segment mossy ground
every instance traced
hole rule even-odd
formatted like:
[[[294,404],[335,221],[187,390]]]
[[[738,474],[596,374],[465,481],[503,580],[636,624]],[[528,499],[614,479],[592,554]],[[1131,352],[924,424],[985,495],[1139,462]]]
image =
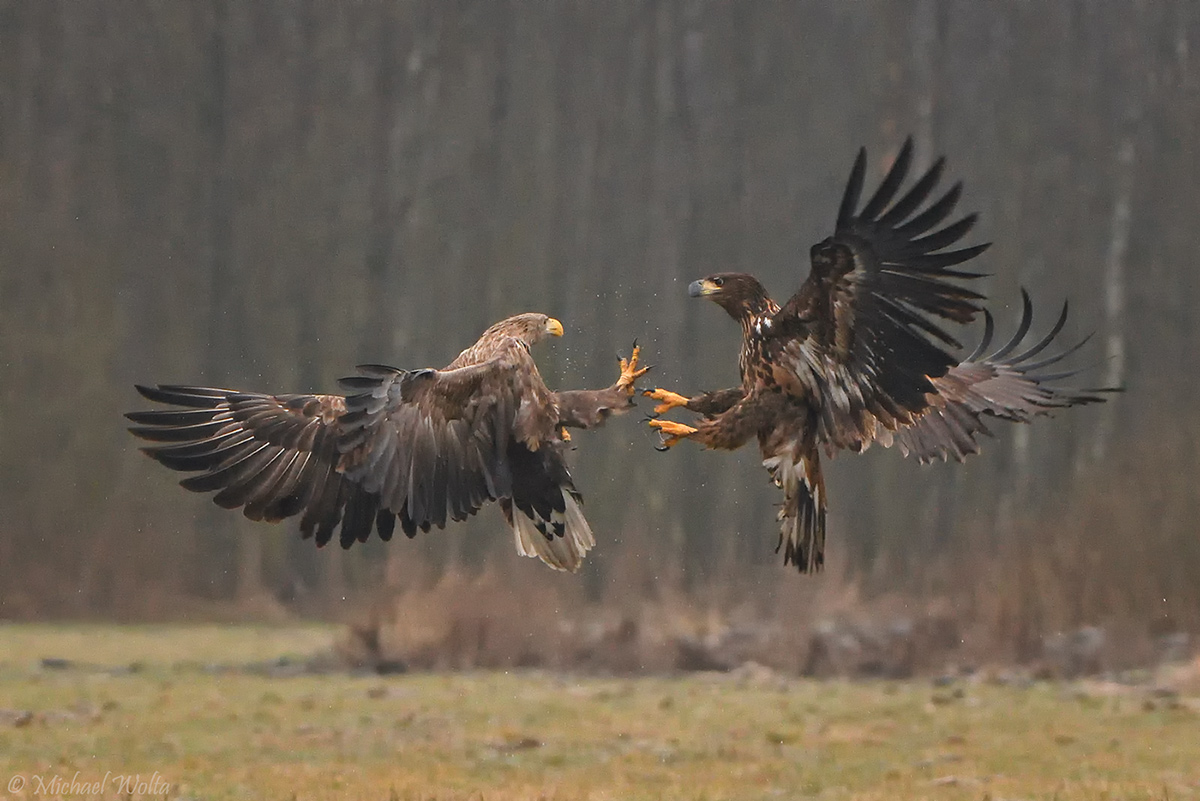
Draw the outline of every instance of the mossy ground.
[[[1157,699],[1145,689],[1040,683],[1022,687],[966,682],[935,688],[928,682],[812,682],[752,672],[618,679],[531,672],[354,676],[342,673],[283,676],[214,667],[310,654],[336,636],[332,628],[37,626],[0,626],[0,797],[33,797],[38,778],[88,783],[119,775],[158,776],[157,797],[208,799],[622,799],[751,799],[817,797],[835,799],[1200,799],[1200,715],[1190,698]],[[63,669],[45,669],[43,656],[73,661]],[[127,797],[110,778],[106,797]],[[26,781],[20,793],[8,784],[18,774]]]

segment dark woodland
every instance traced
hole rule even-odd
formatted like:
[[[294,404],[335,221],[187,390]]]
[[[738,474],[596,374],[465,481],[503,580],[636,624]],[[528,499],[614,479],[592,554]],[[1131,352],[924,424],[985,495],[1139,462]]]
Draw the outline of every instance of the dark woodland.
[[[336,2],[179,3],[0,2],[0,499],[0,618],[192,619],[297,615],[352,622],[370,618],[382,595],[411,599],[413,611],[488,605],[466,616],[567,617],[570,609],[646,624],[645,608],[668,610],[701,634],[738,619],[799,635],[831,620],[945,621],[951,642],[1010,659],[1041,659],[1047,638],[1093,626],[1126,634],[1131,652],[1178,632],[1200,633],[1200,408],[1193,397],[1200,369],[1196,253],[1200,239],[1200,8],[1185,2],[966,4],[942,2]],[[755,274],[776,298],[788,298],[809,273],[809,247],[831,233],[843,187],[860,146],[868,148],[867,185],[877,184],[908,135],[915,139],[914,174],[946,155],[946,182],[964,181],[960,210],[981,214],[971,241],[994,244],[973,262],[1002,343],[1019,325],[1023,287],[1036,304],[1032,336],[1047,332],[1068,299],[1064,344],[1094,335],[1070,362],[1085,369],[1076,386],[1123,386],[1123,394],[1026,425],[998,422],[966,463],[922,465],[882,447],[825,461],[830,540],[823,574],[799,575],[775,554],[777,498],[755,449],[708,454],[687,441],[664,454],[638,412],[574,435],[570,460],[598,544],[577,576],[517,556],[500,512],[489,507],[464,524],[344,551],[300,540],[295,521],[269,526],[218,508],[141,454],[122,413],[145,406],[133,384],[196,384],[268,392],[329,392],[361,362],[411,369],[448,364],[493,321],[530,310],[560,318],[566,334],[533,350],[550,388],[607,387],[636,338],[654,371],[642,383],[695,393],[736,384],[739,329],[717,308],[687,296],[690,281],[723,270]],[[984,332],[980,323],[954,331],[969,352]]]

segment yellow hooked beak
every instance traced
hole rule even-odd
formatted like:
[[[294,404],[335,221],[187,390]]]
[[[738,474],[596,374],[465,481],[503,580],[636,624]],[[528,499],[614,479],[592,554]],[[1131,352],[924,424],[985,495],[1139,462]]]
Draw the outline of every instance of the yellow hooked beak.
[[[545,324],[545,330],[547,334],[562,337],[564,330],[560,321],[554,318],[548,318]]]

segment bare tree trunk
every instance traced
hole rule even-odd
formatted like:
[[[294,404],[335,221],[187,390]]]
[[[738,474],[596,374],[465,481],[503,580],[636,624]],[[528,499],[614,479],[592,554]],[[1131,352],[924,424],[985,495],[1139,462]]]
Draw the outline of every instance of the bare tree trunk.
[[[206,374],[214,379],[243,381],[249,377],[246,326],[249,311],[244,302],[244,282],[234,255],[234,181],[230,164],[230,130],[233,124],[230,95],[232,66],[229,38],[229,10],[226,0],[211,0],[208,37],[204,54],[206,94],[201,99],[201,118],[205,129],[210,181],[207,188],[208,252],[210,288]],[[205,563],[231,565],[226,548],[232,536],[236,564],[233,591],[240,600],[262,594],[263,541],[258,536],[237,536],[246,526],[223,511],[206,507],[199,520],[199,550],[207,556]]]
[[[1126,279],[1125,271],[1132,216],[1132,200],[1134,177],[1136,166],[1136,150],[1132,136],[1128,135],[1122,140],[1117,156],[1116,173],[1109,242],[1104,275],[1104,317],[1106,368],[1104,377],[1105,385],[1111,387],[1121,386],[1124,380],[1126,355],[1125,334]],[[1098,462],[1106,457],[1116,422],[1117,406],[1109,404],[1101,413],[1100,422],[1094,434],[1092,456]]]

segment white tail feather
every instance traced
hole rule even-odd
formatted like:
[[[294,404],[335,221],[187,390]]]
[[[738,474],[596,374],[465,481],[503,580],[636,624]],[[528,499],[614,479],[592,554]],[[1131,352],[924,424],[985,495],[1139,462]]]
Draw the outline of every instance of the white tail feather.
[[[550,521],[541,521],[547,530],[553,531],[555,523],[563,526],[563,535],[547,537],[539,531],[537,522],[514,508],[512,514],[512,525],[517,552],[524,556],[539,558],[553,569],[571,572],[577,571],[581,565],[585,555],[595,544],[594,536],[574,495],[566,490],[562,490],[565,509],[563,513],[554,512]]]

